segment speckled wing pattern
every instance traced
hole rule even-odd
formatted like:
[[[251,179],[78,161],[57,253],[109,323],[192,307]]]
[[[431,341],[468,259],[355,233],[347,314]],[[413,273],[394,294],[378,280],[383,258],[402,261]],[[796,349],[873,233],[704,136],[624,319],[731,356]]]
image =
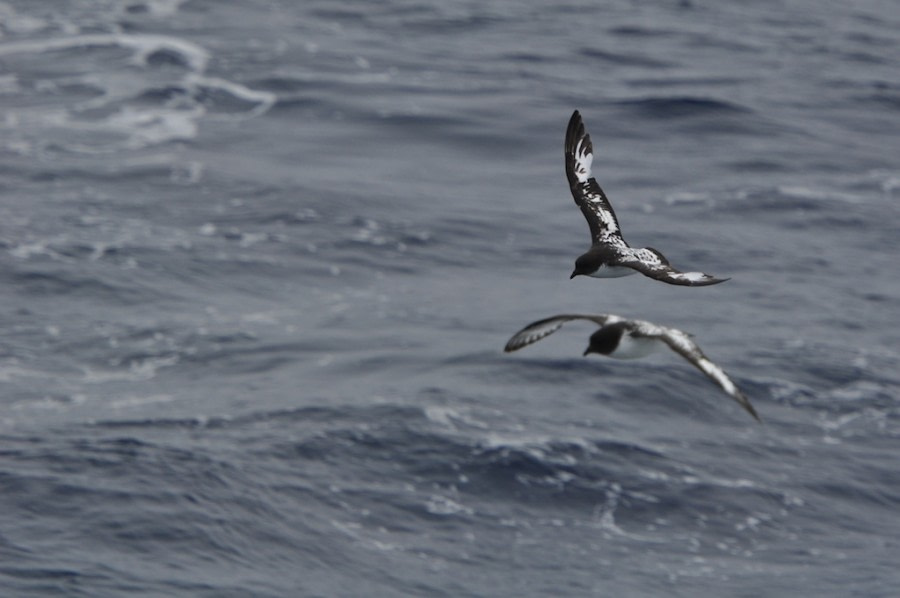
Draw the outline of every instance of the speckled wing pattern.
[[[720,367],[708,359],[698,346],[687,333],[677,329],[663,327],[647,322],[640,322],[634,330],[634,334],[649,337],[658,338],[664,342],[674,351],[683,357],[711,379],[758,421],[760,419],[752,404]]]
[[[595,315],[561,314],[533,322],[514,334],[507,343],[504,349],[505,352],[512,352],[534,343],[557,331],[566,322],[580,319],[589,320],[601,326],[607,323],[611,323],[623,320],[618,316],[607,314]]]
[[[596,180],[590,175],[593,158],[593,151],[591,139],[585,129],[580,113],[576,110],[569,121],[565,142],[565,162],[567,176],[575,203],[579,206],[587,221],[594,241],[615,246],[628,247],[621,235],[620,228],[613,209],[608,199]]]
[[[619,265],[632,268],[647,276],[670,284],[686,286],[706,286],[720,283],[729,280],[719,278],[700,272],[682,272],[672,267],[664,256],[658,251],[652,248],[643,248],[635,249],[627,246],[617,250]]]

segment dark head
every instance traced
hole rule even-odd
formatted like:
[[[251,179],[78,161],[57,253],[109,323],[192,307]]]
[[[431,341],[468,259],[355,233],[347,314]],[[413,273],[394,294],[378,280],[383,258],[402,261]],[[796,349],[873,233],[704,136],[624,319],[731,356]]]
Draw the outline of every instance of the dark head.
[[[619,345],[619,343],[626,328],[624,322],[617,322],[602,327],[591,335],[587,349],[583,353],[585,356],[591,353],[596,353],[604,355],[610,355]]]
[[[575,263],[575,268],[570,276],[570,279],[580,275],[589,275],[597,269],[597,263],[586,254],[578,257]]]

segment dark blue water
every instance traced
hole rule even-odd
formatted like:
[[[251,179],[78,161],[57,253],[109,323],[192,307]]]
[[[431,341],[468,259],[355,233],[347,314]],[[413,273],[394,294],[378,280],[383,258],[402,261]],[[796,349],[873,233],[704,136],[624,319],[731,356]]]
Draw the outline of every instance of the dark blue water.
[[[894,2],[532,2],[93,0],[8,0],[0,4],[0,588],[2,596],[897,596],[900,525],[900,279],[900,236],[900,11]],[[660,248],[676,266],[733,278],[725,284],[691,290],[642,278],[568,280],[574,259],[589,246],[587,226],[567,191],[562,152],[566,121],[578,107],[595,142],[594,173],[610,196],[629,242]],[[632,363],[581,357],[591,326],[573,324],[538,345],[510,355],[501,353],[508,336],[530,321],[561,312],[616,313],[688,330],[749,396],[765,422],[761,426],[674,353]]]

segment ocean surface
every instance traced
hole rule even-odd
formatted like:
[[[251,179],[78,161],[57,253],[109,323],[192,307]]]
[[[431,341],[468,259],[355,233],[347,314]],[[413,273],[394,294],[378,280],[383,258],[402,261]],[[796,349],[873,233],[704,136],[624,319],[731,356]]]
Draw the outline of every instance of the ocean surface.
[[[0,14],[0,597],[729,596],[897,597],[900,588],[900,4],[877,0],[651,1],[369,0],[3,0]],[[615,207],[627,241],[662,250],[675,266],[732,279],[705,289],[669,286],[644,277],[568,280],[575,258],[590,246],[587,225],[568,192],[561,148],[572,110],[579,109],[594,140],[594,173]],[[686,330],[747,394],[764,421],[760,424],[674,352],[628,362],[581,356],[593,326],[575,322],[533,347],[504,355],[508,336],[533,320],[563,312],[620,314]]]

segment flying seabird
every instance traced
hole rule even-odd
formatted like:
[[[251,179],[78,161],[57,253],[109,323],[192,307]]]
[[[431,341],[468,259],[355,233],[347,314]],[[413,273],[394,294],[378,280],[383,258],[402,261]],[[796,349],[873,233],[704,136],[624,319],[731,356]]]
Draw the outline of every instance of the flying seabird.
[[[721,368],[707,358],[689,334],[677,329],[661,326],[647,321],[627,319],[613,314],[590,315],[570,314],[560,314],[531,323],[512,336],[504,348],[506,352],[516,351],[553,333],[566,322],[574,320],[589,320],[601,327],[590,336],[589,345],[583,354],[596,353],[619,359],[633,359],[645,356],[666,346],[683,357],[709,377],[759,422],[759,417],[750,402]]]
[[[632,248],[623,239],[617,219],[609,200],[591,173],[593,154],[591,139],[584,126],[580,113],[576,110],[569,121],[565,142],[565,160],[566,172],[575,203],[579,206],[589,225],[592,238],[592,247],[577,259],[570,279],[580,275],[602,278],[622,277],[639,272],[647,276],[670,284],[689,286],[705,286],[728,281],[700,272],[681,272],[670,266],[668,260],[654,248]]]

